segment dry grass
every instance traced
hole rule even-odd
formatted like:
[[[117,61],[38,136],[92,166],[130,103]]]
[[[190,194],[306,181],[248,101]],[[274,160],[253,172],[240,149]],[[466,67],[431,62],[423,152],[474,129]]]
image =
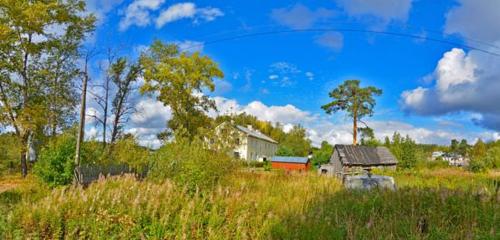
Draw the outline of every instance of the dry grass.
[[[472,185],[460,189],[456,186],[466,179],[473,179],[476,184],[485,183],[482,175],[464,175],[454,170],[440,170],[431,172],[422,172],[410,177],[407,173],[394,173],[401,188],[397,191],[350,192],[344,190],[338,180],[317,176],[313,173],[288,175],[277,172],[254,172],[242,171],[228,177],[215,188],[199,189],[194,193],[186,188],[168,181],[137,181],[130,177],[102,180],[85,189],[72,187],[59,188],[39,194],[37,198],[24,195],[14,207],[8,210],[8,217],[3,220],[4,238],[83,239],[297,239],[466,239],[499,239],[499,199],[490,193],[480,195],[469,190]],[[446,181],[453,177],[459,180],[434,187],[435,178]],[[456,188],[441,188],[448,185]],[[424,184],[418,188],[414,184]]]

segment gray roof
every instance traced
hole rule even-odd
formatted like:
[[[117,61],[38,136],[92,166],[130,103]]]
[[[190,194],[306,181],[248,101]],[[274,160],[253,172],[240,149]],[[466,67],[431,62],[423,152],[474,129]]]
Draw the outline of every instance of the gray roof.
[[[310,160],[306,157],[291,157],[277,156],[273,156],[271,161],[274,162],[294,163],[298,163],[305,164]]]
[[[365,166],[384,165],[393,165],[397,164],[397,160],[392,154],[386,147],[371,147],[365,146],[343,145],[335,145],[335,154],[339,154],[342,164],[347,165]]]
[[[273,143],[278,143],[278,142],[260,132],[256,130],[251,129],[238,125],[237,124],[236,128],[245,133],[249,135],[250,136],[267,141]]]

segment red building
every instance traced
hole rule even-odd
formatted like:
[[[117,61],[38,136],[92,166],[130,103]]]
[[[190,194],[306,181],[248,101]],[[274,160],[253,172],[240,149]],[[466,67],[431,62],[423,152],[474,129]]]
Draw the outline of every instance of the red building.
[[[287,171],[306,171],[310,169],[310,165],[311,165],[309,158],[305,157],[288,157],[274,156],[271,161],[271,165],[273,169],[283,169]]]

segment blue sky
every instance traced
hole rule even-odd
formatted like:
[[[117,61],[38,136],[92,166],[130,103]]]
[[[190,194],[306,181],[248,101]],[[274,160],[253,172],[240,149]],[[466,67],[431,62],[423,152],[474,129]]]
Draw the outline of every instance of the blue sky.
[[[309,136],[315,145],[324,139],[332,143],[347,143],[352,138],[349,120],[342,113],[327,117],[319,107],[328,102],[328,92],[346,79],[360,79],[363,85],[372,85],[383,89],[384,93],[377,100],[376,114],[367,120],[379,139],[396,131],[410,135],[419,142],[447,144],[451,138],[465,138],[472,142],[479,138],[490,140],[499,138],[500,122],[500,108],[494,105],[500,101],[500,70],[500,57],[481,51],[500,54],[500,24],[500,2],[496,0],[379,0],[279,1],[199,1],[193,2],[158,0],[87,0],[88,10],[99,18],[96,33],[86,42],[101,48],[113,46],[123,55],[136,56],[156,39],[180,44],[187,51],[199,51],[217,61],[225,74],[225,78],[216,80],[216,91],[208,94],[216,100],[221,114],[236,112],[246,112],[265,120],[285,123],[288,129],[292,124],[300,124],[307,128]],[[158,145],[153,135],[163,129],[170,116],[169,109],[152,99],[138,95],[133,102],[138,111],[131,116],[127,131],[136,134],[145,145]],[[91,136],[99,136],[99,131],[90,120],[87,129]],[[400,37],[379,32],[413,35],[420,38]],[[98,108],[91,103],[91,111],[99,112]],[[94,81],[99,82],[99,74],[95,74]]]

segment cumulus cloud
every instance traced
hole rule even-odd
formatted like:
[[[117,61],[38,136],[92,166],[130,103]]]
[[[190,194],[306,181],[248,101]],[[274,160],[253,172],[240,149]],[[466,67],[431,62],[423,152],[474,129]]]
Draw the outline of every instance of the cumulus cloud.
[[[500,59],[477,51],[473,50],[468,53],[461,49],[455,48],[446,52],[438,63],[433,75],[435,76],[435,85],[428,88],[421,87],[403,92],[401,96],[401,100],[402,106],[406,111],[423,115],[442,115],[444,114],[463,111],[482,114],[482,118],[476,118],[474,122],[485,127],[496,130],[500,130],[500,109],[497,104],[500,100],[500,69],[497,67],[500,63]]]
[[[319,8],[315,10],[312,10],[305,6],[301,4],[297,4],[291,7],[281,8],[272,10],[271,14],[271,18],[281,25],[294,29],[302,29],[311,27],[317,23],[326,21],[336,16],[336,12],[325,8]]]
[[[456,33],[468,38],[491,42],[500,41],[500,2],[497,0],[458,0],[459,5],[454,7],[448,12],[446,16],[445,33],[452,34]]]
[[[308,137],[315,146],[319,146],[322,141],[327,141],[332,144],[348,144],[352,143],[352,123],[347,120],[341,121],[324,117],[298,108],[289,104],[281,106],[267,105],[259,101],[254,101],[244,105],[239,104],[236,100],[219,97],[214,97],[219,113],[211,112],[210,116],[214,117],[218,115],[226,115],[244,113],[250,114],[256,116],[259,120],[268,121],[274,123],[278,122],[283,124],[285,132],[289,130],[295,125],[299,124],[306,128],[306,132]],[[396,130],[403,135],[408,135],[420,143],[445,144],[449,144],[450,140],[456,138],[466,138],[469,142],[473,142],[479,138],[486,140],[493,140],[498,139],[498,135],[493,132],[486,132],[479,134],[471,132],[460,133],[460,134],[450,131],[430,129],[416,126],[399,121],[367,121],[368,125],[375,130],[376,138],[383,140],[386,136],[391,137]]]
[[[316,38],[315,41],[318,45],[334,50],[338,50],[342,49],[344,42],[344,38],[342,34],[338,32],[328,32],[326,33],[321,35]]]
[[[199,8],[193,3],[189,2],[179,3],[172,5],[158,13],[158,11],[166,0],[135,0],[129,5],[128,5],[123,14],[124,15],[120,22],[119,30],[123,31],[127,30],[129,27],[134,25],[140,27],[149,26],[153,21],[158,29],[169,23],[184,19],[192,19],[194,23],[198,23],[202,21],[208,22],[224,15],[224,14],[220,9],[211,7]]]
[[[375,18],[387,23],[393,20],[405,21],[407,20],[412,3],[412,0],[347,0],[339,0],[335,1],[351,16],[358,17],[366,17]]]
[[[161,5],[166,1],[164,0],[135,0],[129,5],[124,12],[124,16],[121,20],[119,26],[120,31],[127,30],[130,26],[135,25],[141,27],[148,26],[151,22],[153,17],[151,15],[153,11],[159,9]]]
[[[440,59],[432,76],[435,81],[435,85],[427,88],[421,87],[403,92],[401,100],[404,110],[423,115],[440,115],[455,112],[463,112],[476,113],[476,117],[472,118],[473,122],[483,127],[500,131],[500,108],[496,105],[500,100],[500,77],[500,58],[476,50],[466,51],[456,48],[449,51]],[[493,0],[483,0],[479,1],[469,0],[458,0],[459,4],[451,9],[446,15],[445,33],[461,35],[470,44],[478,44],[477,40],[486,41],[492,43],[483,46],[488,52],[499,52],[500,41],[500,2]]]
[[[139,100],[135,107],[136,111],[131,115],[130,120],[131,120],[125,130],[126,133],[130,133],[134,135],[137,139],[141,145],[155,148],[159,146],[161,142],[156,138],[157,134],[165,130],[167,121],[172,118],[172,113],[170,107],[164,106],[163,103],[151,98],[144,98]]]
[[[194,3],[187,2],[185,3],[181,3],[175,4],[160,13],[159,17],[156,20],[156,27],[160,28],[169,23],[183,19],[193,19],[196,24],[200,21],[212,21],[219,17],[223,16],[224,14],[220,9],[216,8],[209,7],[203,8],[197,8]]]

